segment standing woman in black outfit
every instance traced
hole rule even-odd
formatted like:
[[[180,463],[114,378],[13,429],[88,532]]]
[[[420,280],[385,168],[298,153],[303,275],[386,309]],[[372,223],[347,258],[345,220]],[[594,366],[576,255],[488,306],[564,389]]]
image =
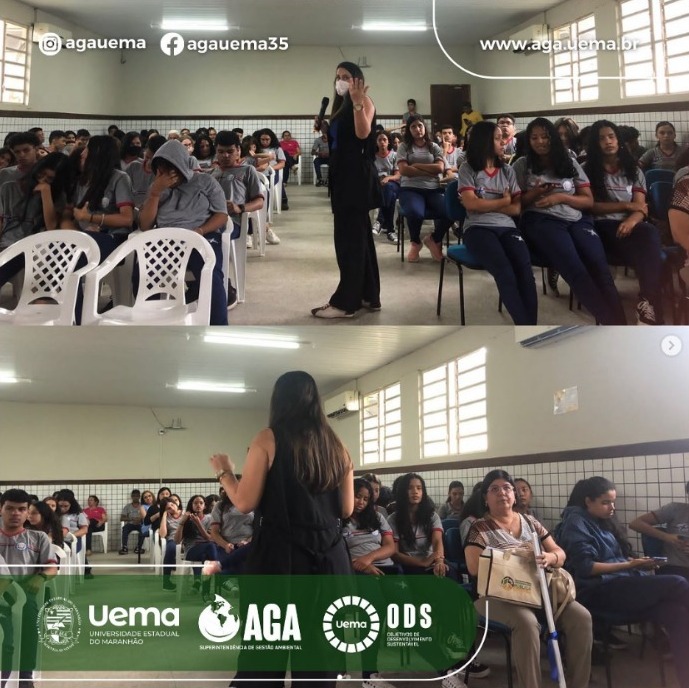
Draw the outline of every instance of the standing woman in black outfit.
[[[236,509],[244,513],[256,510],[260,516],[253,538],[253,546],[244,569],[244,574],[277,575],[275,587],[286,580],[285,575],[348,574],[352,572],[349,554],[341,533],[341,521],[352,514],[354,506],[353,467],[349,454],[326,420],[315,381],[307,372],[293,371],[281,376],[276,382],[271,399],[269,427],[261,431],[251,443],[243,468],[241,482],[234,476],[234,466],[228,456],[216,454],[209,460],[219,480]],[[240,670],[235,678],[260,678],[258,685],[276,686],[284,677],[285,671],[257,672],[254,666],[242,671],[242,657],[240,653]],[[314,686],[298,678],[314,677],[314,671],[300,671],[292,662],[292,688]],[[318,688],[335,688],[336,672],[319,671]]]
[[[358,66],[350,62],[342,62],[337,66],[334,98],[328,138],[330,150],[329,175],[332,208],[334,216],[334,244],[340,275],[340,281],[336,290],[325,305],[312,309],[311,314],[320,318],[351,318],[361,307],[374,311],[380,310],[380,284],[378,267],[369,214],[370,210],[382,206],[382,196],[374,163],[375,149],[375,107],[367,92],[369,87],[365,86],[363,73]]]

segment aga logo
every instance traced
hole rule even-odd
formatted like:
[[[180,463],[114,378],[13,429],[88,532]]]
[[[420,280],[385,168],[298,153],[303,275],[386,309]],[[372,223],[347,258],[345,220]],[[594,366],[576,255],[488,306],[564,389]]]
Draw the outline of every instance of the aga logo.
[[[207,640],[220,643],[229,641],[237,634],[240,628],[240,620],[238,616],[234,614],[232,605],[222,597],[216,594],[213,601],[206,607],[203,610],[199,616],[198,623],[198,627],[201,633]]]

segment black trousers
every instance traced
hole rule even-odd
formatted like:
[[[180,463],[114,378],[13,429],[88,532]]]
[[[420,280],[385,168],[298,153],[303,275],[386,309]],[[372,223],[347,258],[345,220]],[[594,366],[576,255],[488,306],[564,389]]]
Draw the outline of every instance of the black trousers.
[[[349,208],[344,210],[334,210],[334,242],[337,261],[340,272],[340,281],[329,301],[332,306],[348,312],[360,310],[362,300],[375,304],[380,303],[380,280],[375,247],[373,239],[369,211]]]

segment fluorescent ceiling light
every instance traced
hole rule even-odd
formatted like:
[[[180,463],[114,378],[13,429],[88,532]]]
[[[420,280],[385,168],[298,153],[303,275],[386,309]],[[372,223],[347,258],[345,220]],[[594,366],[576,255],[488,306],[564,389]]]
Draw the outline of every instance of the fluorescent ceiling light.
[[[226,334],[208,334],[204,335],[204,342],[239,346],[252,347],[284,349],[297,349],[301,346],[301,342],[294,337],[283,335],[240,333],[228,333]]]
[[[181,381],[174,385],[165,385],[169,388],[171,387],[183,391],[219,392],[224,393],[231,393],[240,394],[244,393],[255,392],[255,389],[248,388],[241,384],[227,384],[199,381]]]
[[[359,27],[352,27],[355,28],[360,28],[365,31],[383,31],[416,32],[420,32],[428,30],[427,24],[415,23],[406,23],[380,22],[368,22]]]
[[[0,384],[14,384],[20,382],[19,378],[9,374],[0,373]]]
[[[160,25],[161,29],[167,31],[214,31],[221,32],[228,31],[230,27],[225,20],[202,20],[180,19],[164,19]]]

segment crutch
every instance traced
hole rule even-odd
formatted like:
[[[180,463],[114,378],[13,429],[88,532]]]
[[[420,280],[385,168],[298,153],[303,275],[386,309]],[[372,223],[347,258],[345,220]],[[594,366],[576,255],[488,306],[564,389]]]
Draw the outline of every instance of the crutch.
[[[558,635],[555,626],[549,592],[544,569],[537,565],[537,571],[540,584],[543,601],[543,605],[548,626],[548,653],[551,669],[551,679],[558,682],[560,688],[566,688],[566,685],[558,640]],[[535,556],[539,556],[541,552],[540,542],[536,533],[532,531],[532,539]]]

